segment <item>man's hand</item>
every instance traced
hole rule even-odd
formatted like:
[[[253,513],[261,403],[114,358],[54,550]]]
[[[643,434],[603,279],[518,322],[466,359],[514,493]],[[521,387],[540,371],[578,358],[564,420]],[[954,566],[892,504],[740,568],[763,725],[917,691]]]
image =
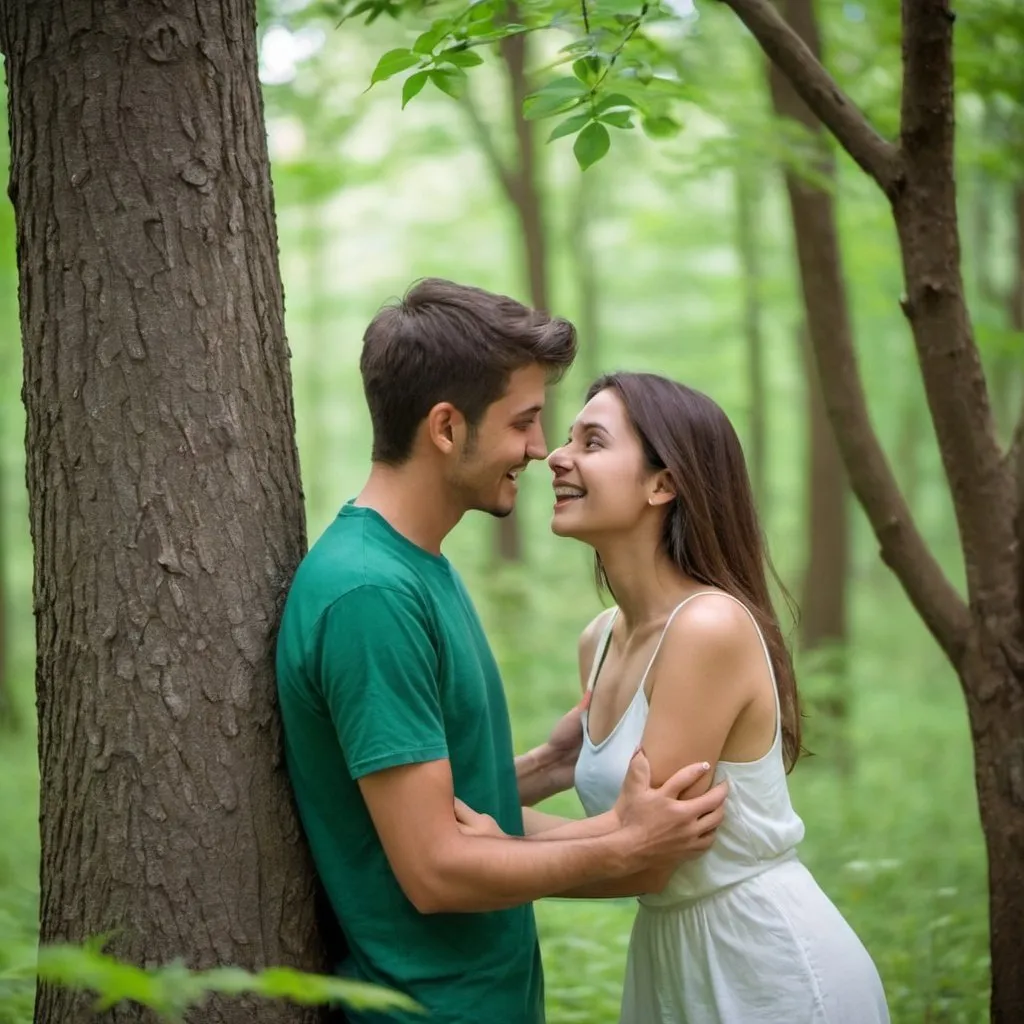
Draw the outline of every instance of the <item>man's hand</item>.
[[[727,784],[723,782],[701,795],[691,799],[681,799],[680,794],[696,783],[710,769],[706,763],[693,764],[680,769],[660,787],[652,788],[650,782],[650,765],[643,751],[638,749],[632,759],[614,810],[624,829],[635,836],[634,849],[639,860],[638,869],[674,864],[682,860],[698,856],[712,845],[715,832],[723,820]]]

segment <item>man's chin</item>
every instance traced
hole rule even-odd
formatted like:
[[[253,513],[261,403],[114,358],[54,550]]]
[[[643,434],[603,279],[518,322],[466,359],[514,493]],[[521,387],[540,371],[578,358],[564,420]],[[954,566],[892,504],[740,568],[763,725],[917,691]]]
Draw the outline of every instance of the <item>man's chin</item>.
[[[506,518],[511,515],[514,510],[514,505],[509,506],[505,506],[487,507],[480,509],[495,518],[501,519]]]

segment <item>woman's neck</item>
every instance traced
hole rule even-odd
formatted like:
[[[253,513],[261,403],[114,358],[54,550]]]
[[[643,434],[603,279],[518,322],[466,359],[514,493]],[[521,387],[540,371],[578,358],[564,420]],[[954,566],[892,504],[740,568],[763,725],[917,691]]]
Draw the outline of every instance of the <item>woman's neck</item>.
[[[637,538],[624,538],[611,542],[596,547],[609,586],[619,609],[619,618],[627,636],[652,625],[659,625],[680,601],[704,588],[702,584],[683,573],[664,553],[659,542],[655,540],[642,542]]]

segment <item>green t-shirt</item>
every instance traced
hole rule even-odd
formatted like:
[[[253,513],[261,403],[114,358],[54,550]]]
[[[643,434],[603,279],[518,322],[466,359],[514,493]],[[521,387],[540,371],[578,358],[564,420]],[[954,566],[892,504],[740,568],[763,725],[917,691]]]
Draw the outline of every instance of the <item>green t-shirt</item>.
[[[430,1011],[431,1024],[540,1024],[544,1021],[541,964],[533,911],[529,905],[497,912],[421,915],[404,895],[390,867],[355,780],[393,766],[448,758],[457,795],[475,809],[492,815],[507,834],[523,835],[507,706],[499,672],[467,592],[450,562],[409,542],[374,511],[348,504],[301,563],[288,596],[277,644],[277,677],[287,760],[298,808],[319,874],[352,952],[342,972],[407,993]],[[423,1016],[376,1017],[348,1012],[353,1021],[423,1022]]]

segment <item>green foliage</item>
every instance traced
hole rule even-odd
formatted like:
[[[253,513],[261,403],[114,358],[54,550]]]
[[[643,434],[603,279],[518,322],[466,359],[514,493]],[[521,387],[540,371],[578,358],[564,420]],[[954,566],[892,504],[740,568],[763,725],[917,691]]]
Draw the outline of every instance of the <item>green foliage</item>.
[[[617,2],[594,5],[594,10],[553,0],[520,4],[516,9],[523,22],[509,22],[503,5],[486,1],[468,5],[450,5],[450,15],[433,20],[409,48],[390,49],[380,59],[371,76],[371,86],[414,68],[402,91],[403,107],[421,91],[427,79],[456,99],[465,94],[464,70],[485,63],[478,51],[515,34],[556,29],[576,37],[560,49],[549,70],[555,74],[525,99],[523,111],[528,120],[540,120],[579,110],[573,117],[562,120],[548,140],[577,135],[572,149],[583,171],[608,154],[611,138],[608,128],[627,130],[634,127],[634,110],[651,137],[666,137],[678,131],[679,123],[671,114],[672,107],[690,94],[675,70],[665,66],[663,47],[642,31],[648,25],[676,20],[669,9],[647,2],[636,4]],[[383,0],[364,0],[353,5],[341,4],[337,14],[343,19],[362,16],[370,23],[382,15],[414,17],[419,11],[412,5],[398,7]]]
[[[254,973],[235,967],[216,968],[203,971],[192,971],[177,962],[156,968],[141,968],[118,960],[102,951],[105,940],[97,939],[82,946],[56,945],[41,948],[36,966],[6,971],[9,977],[38,975],[44,982],[91,991],[97,994],[95,1009],[100,1012],[127,1000],[154,1010],[169,1022],[180,1022],[189,1008],[200,1006],[211,993],[232,996],[253,995],[267,999],[283,999],[306,1005],[342,1004],[358,1009],[419,1011],[417,1005],[404,995],[361,982],[277,967]]]

